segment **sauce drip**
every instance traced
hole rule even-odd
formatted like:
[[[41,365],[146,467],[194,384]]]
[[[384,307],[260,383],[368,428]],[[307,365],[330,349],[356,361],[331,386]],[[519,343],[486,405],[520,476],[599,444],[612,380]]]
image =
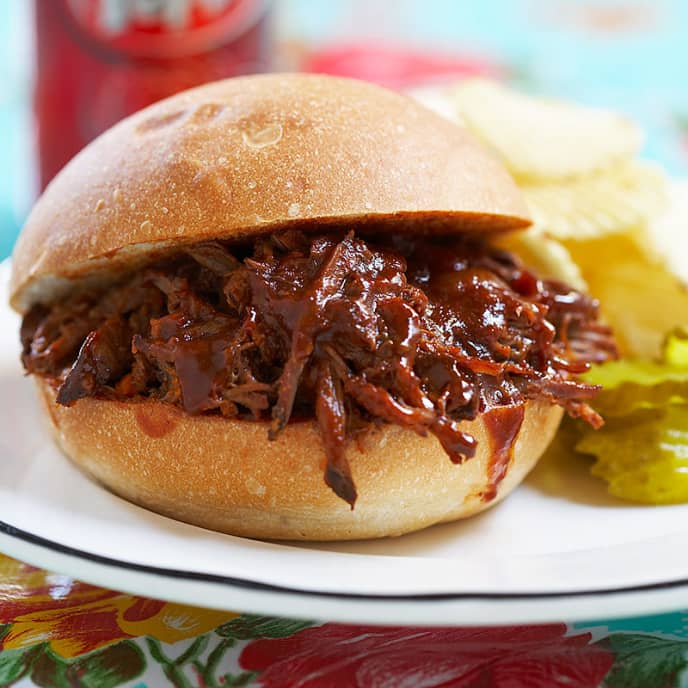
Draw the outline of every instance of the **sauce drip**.
[[[488,486],[481,495],[482,500],[486,502],[492,501],[497,495],[499,485],[506,475],[513,459],[516,440],[523,422],[525,410],[524,404],[493,408],[484,415],[484,422],[488,431],[491,448],[491,456],[488,468]]]

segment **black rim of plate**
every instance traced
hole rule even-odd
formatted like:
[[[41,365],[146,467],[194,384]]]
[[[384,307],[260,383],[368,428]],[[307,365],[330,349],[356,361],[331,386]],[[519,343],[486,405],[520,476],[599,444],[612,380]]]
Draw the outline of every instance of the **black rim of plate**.
[[[317,591],[254,581],[249,579],[168,568],[158,567],[115,559],[85,551],[43,538],[15,527],[0,520],[0,533],[25,542],[35,547],[48,550],[74,558],[82,559],[99,565],[174,579],[208,583],[241,589],[283,595],[297,595],[309,597],[383,602],[388,601],[420,602],[431,602],[471,600],[513,601],[522,600],[537,600],[590,597],[669,590],[688,586],[688,579],[650,583],[641,585],[599,589],[529,593],[520,592],[482,593],[478,592],[458,593],[391,594],[393,595],[348,593],[332,591]]]

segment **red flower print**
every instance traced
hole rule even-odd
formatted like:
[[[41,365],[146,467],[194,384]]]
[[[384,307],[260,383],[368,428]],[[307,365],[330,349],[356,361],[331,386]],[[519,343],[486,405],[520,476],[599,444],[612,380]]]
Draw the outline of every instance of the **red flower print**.
[[[590,643],[590,634],[565,636],[566,626],[562,624],[534,626],[484,628],[443,628],[354,626],[327,624],[306,629],[288,638],[257,640],[246,646],[240,656],[240,665],[246,670],[261,672],[256,680],[267,688],[597,688],[613,664],[613,655],[604,649]]]

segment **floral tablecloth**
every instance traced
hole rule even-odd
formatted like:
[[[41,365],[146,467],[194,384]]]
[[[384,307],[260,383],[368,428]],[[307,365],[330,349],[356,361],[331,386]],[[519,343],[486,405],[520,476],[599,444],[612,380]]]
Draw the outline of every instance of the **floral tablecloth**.
[[[269,688],[629,688],[671,688],[688,685],[688,611],[643,618],[573,624],[559,623],[526,626],[437,628],[348,625],[215,611],[149,599],[95,587],[0,556],[0,686],[41,686],[47,688],[94,688],[175,686],[179,688],[219,688],[260,685]]]
[[[211,688],[260,685],[270,688],[424,688],[434,687],[491,688],[670,688],[688,685],[688,612],[632,619],[493,628],[413,628],[356,626],[205,610],[103,590],[64,576],[39,570],[0,555],[0,686],[153,688],[163,686]],[[688,91],[685,87],[687,4],[681,0],[580,0],[488,0],[478,3],[431,0],[394,2],[398,12],[389,13],[390,0],[337,0],[315,3],[310,0],[285,0],[280,4],[279,37],[294,54],[292,66],[351,74],[352,65],[359,65],[357,74],[403,88],[410,77],[454,66],[461,73],[487,70],[532,90],[614,107],[632,114],[648,129],[648,155],[664,163],[673,174],[685,175],[688,165]],[[0,139],[4,174],[0,175],[0,259],[8,254],[32,199],[30,89],[30,4],[25,0],[0,0]],[[423,54],[376,53],[376,70],[369,59],[359,61],[361,40],[369,47],[392,43],[419,46]],[[431,60],[424,52],[431,47],[442,55]],[[447,53],[462,58],[447,62]]]

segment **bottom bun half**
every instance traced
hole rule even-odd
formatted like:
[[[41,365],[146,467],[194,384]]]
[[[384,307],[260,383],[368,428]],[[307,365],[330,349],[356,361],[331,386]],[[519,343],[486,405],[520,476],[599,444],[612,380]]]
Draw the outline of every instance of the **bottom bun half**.
[[[400,535],[438,523],[470,516],[496,503],[514,489],[531,470],[555,434],[563,413],[560,408],[543,402],[528,402],[507,473],[500,485],[496,498],[486,502],[482,496],[489,485],[488,473],[492,458],[491,439],[483,417],[464,424],[464,429],[479,441],[477,455],[460,466],[451,463],[437,440],[390,424],[367,432],[359,442],[352,441],[348,455],[359,497],[353,510],[324,483],[325,453],[314,421],[291,422],[275,441],[267,441],[267,423],[204,416],[191,416],[170,405],[150,401],[130,402],[84,399],[69,407],[56,405],[54,388],[39,378],[38,389],[58,445],[77,466],[108,489],[134,503],[174,519],[234,535],[271,539],[314,540],[347,540]]]

